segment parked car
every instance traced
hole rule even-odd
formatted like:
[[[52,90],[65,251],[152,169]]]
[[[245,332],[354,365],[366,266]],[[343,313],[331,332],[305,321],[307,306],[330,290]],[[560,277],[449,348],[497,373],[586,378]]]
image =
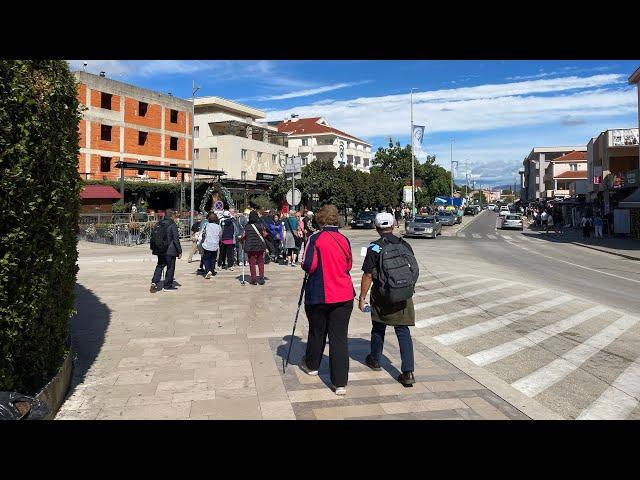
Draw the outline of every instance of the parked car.
[[[504,205],[500,207],[499,212],[501,215],[503,211],[504,212],[510,213],[510,210],[508,206]]]
[[[418,215],[406,223],[404,235],[408,237],[418,237],[416,236],[436,238],[440,233],[441,235],[442,225],[437,216],[431,215]]]
[[[364,211],[366,212],[361,212],[350,222],[351,228],[365,228],[374,229],[375,225],[374,221],[375,221],[376,212],[368,212]]]
[[[496,205],[494,204],[489,204],[487,208],[489,209],[487,210],[494,211],[496,207]]]
[[[473,206],[467,206],[464,210],[464,215],[472,215],[472,216],[476,215],[477,211],[475,207]]]
[[[522,217],[519,215],[512,214],[508,214],[502,217],[502,224],[501,229],[516,229],[523,230],[523,226]]]
[[[452,226],[456,224],[456,220],[457,220],[456,216],[453,212],[447,211],[441,211],[443,212],[438,212],[437,216],[442,226]]]

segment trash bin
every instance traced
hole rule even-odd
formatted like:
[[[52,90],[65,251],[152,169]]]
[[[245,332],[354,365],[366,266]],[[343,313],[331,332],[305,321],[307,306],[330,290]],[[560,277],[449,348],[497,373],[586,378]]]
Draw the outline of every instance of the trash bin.
[[[46,403],[31,397],[15,392],[0,392],[0,420],[43,420],[49,414],[50,410]]]

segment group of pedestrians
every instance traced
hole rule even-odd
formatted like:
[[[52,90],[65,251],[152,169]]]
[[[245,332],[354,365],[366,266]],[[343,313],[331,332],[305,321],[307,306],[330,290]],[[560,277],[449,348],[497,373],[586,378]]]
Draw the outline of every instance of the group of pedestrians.
[[[329,359],[330,378],[336,395],[345,395],[349,371],[348,326],[354,303],[355,291],[350,273],[353,265],[353,258],[349,240],[338,231],[339,213],[334,206],[328,205],[321,208],[317,214],[318,231],[310,236],[306,248],[302,267],[308,274],[305,287],[305,311],[309,322],[308,340],[304,356],[298,366],[309,375],[318,375],[322,357],[328,339],[330,344]],[[373,370],[381,370],[381,362],[386,326],[393,326],[399,341],[402,363],[398,381],[408,387],[415,384],[413,347],[409,327],[415,324],[415,316],[412,298],[419,271],[413,252],[408,243],[393,234],[396,217],[388,211],[376,214],[375,225],[379,238],[368,246],[362,269],[362,275],[358,307],[363,312],[371,312],[372,326],[370,352],[364,363]],[[372,286],[371,305],[366,304],[366,296]],[[394,285],[407,285],[402,289],[396,289]]]
[[[596,212],[594,216],[592,217],[586,213],[584,213],[581,219],[580,224],[582,228],[582,234],[583,238],[590,238],[592,229],[594,230],[594,237],[602,239],[603,237],[603,225],[604,223],[603,218],[600,212]]]
[[[561,209],[555,208],[533,208],[531,211],[533,222],[537,228],[545,230],[548,234],[551,227],[556,234],[563,234],[563,224],[564,220]]]

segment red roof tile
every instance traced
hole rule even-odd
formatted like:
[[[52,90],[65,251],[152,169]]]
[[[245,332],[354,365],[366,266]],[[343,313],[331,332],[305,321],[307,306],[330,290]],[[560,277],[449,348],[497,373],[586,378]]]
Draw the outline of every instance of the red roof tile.
[[[82,200],[87,199],[121,199],[122,195],[116,190],[112,187],[108,185],[86,185],[79,195]]]
[[[589,173],[585,170],[579,170],[577,171],[570,171],[564,172],[558,175],[554,176],[554,179],[586,179],[587,177],[587,173]]]
[[[587,152],[573,151],[569,153],[555,159],[551,162],[568,162],[583,161],[587,161]]]
[[[318,123],[321,117],[314,117],[310,118],[300,118],[295,121],[287,120],[280,123],[277,127],[280,133],[288,133],[296,135],[331,133],[349,138],[369,145],[369,143],[352,135],[346,133],[334,128]]]

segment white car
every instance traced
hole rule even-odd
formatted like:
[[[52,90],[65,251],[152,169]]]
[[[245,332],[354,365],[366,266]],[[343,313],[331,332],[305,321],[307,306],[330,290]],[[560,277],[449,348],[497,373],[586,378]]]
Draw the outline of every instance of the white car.
[[[488,210],[490,211],[494,211],[494,210],[496,206],[495,204],[489,204],[488,206]]]
[[[507,212],[507,215],[503,216],[501,215],[502,220],[502,224],[501,229],[516,229],[523,230],[523,224],[521,216],[516,214],[511,214]]]

